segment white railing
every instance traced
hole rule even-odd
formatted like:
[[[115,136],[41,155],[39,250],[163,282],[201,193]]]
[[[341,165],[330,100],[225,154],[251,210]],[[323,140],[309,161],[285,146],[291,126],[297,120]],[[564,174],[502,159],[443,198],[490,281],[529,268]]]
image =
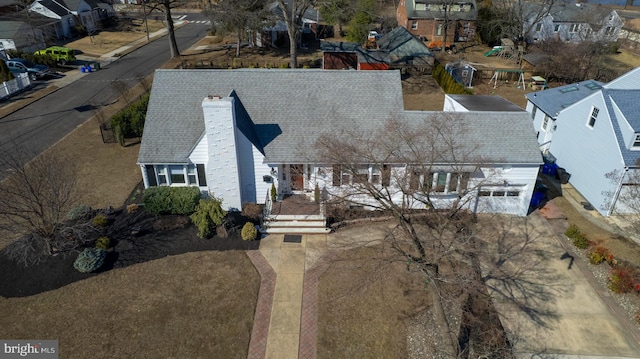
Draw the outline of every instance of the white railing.
[[[17,73],[19,74],[14,74],[15,78],[11,80],[4,82],[0,86],[0,98],[5,98],[30,86],[31,82],[29,78],[27,73]]]

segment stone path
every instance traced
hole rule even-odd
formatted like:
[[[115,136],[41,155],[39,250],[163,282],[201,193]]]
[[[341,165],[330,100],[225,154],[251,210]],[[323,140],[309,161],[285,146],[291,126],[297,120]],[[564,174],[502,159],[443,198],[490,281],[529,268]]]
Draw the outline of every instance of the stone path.
[[[260,250],[247,252],[262,277],[248,357],[252,359],[264,358],[269,359],[290,359],[299,358],[312,359],[316,357],[317,326],[317,287],[320,276],[328,266],[326,263],[319,261],[326,249],[327,234],[316,234],[314,235],[303,235],[301,243],[284,243],[284,235],[271,235],[261,240]]]

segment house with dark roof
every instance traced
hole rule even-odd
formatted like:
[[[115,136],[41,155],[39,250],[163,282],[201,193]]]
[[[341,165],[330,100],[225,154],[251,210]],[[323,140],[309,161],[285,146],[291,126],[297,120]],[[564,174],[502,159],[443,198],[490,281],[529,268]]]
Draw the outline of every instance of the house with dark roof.
[[[444,105],[444,111],[466,112],[475,111],[513,112],[525,111],[521,107],[499,96],[493,95],[472,95],[450,94],[445,94]]]
[[[82,25],[90,32],[102,27],[101,22],[115,16],[115,12],[112,6],[107,2],[99,0],[36,0],[30,7],[30,11],[40,14],[49,18],[58,20],[64,37],[72,37],[71,29],[77,25]]]
[[[450,158],[443,158],[432,166],[432,173],[412,173],[418,183],[433,181],[437,206],[452,203],[469,183],[477,184],[476,190],[470,192],[469,208],[479,212],[496,212],[526,216],[539,167],[542,161],[528,114],[524,112],[469,112],[459,113],[404,111],[400,71],[337,71],[290,69],[284,70],[253,69],[236,70],[156,70],[138,159],[145,188],[156,186],[198,186],[203,194],[222,198],[226,209],[240,209],[244,202],[269,203],[271,186],[276,186],[278,195],[305,194],[312,198],[316,187],[329,197],[344,195],[354,181],[367,181],[401,195],[402,191],[391,178],[400,178],[413,165],[388,159],[383,165],[360,163],[357,177],[346,173],[325,157],[315,144],[324,135],[351,140],[354,130],[367,138],[382,133],[391,120],[407,126],[432,126],[434,117],[455,116],[459,125],[470,130],[460,132],[461,151],[477,153],[477,163],[465,163],[454,169]]]
[[[604,84],[592,80],[528,94],[527,110],[534,118],[534,126],[538,131],[538,141],[542,149],[547,152],[571,175],[569,181],[597,211],[604,216],[631,211],[619,199],[624,197],[636,183],[630,183],[631,174],[640,171],[640,109],[637,102],[640,97],[640,66],[609,83]],[[612,181],[611,173],[618,174]]]
[[[45,47],[45,38],[42,30],[36,27],[32,28],[27,22],[22,21],[4,20],[0,20],[0,44],[2,44],[1,50],[19,49],[25,51],[36,51],[37,49]]]
[[[385,51],[374,49],[365,49],[360,44],[348,42],[335,42],[321,41],[320,46],[323,54],[322,65],[322,69],[331,70],[346,70],[350,69],[359,70],[389,70],[389,54]]]
[[[474,41],[476,32],[477,15],[478,11],[475,0],[463,0],[454,2],[439,0],[400,0],[397,9],[396,16],[398,25],[405,28],[414,35],[431,43],[442,43],[444,40],[444,32],[446,27],[447,34],[447,42],[462,41]],[[449,25],[445,27],[445,19]]]
[[[419,68],[425,73],[430,73],[433,67],[435,60],[435,56],[421,40],[403,27],[397,27],[376,41],[379,49],[388,53],[391,68]]]
[[[530,2],[524,5],[525,22],[524,29],[531,29],[529,33],[525,35],[529,41],[536,42],[547,40],[558,40],[568,42],[597,41],[610,42],[616,41],[623,24],[622,20],[615,10],[591,4],[581,3],[575,4],[562,2],[553,4],[549,9],[547,15],[540,19],[538,15],[544,11],[540,7],[549,5]]]

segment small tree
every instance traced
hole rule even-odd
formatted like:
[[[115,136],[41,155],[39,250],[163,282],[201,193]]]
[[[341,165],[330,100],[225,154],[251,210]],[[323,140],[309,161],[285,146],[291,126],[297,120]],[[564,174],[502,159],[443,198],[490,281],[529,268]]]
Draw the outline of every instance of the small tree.
[[[52,254],[52,247],[51,242],[65,220],[67,213],[74,205],[77,197],[76,188],[77,170],[74,161],[51,151],[47,151],[39,155],[27,148],[17,145],[13,147],[0,149],[0,166],[6,171],[7,175],[0,183],[0,228],[14,234],[23,234],[36,233],[46,254]]]
[[[266,8],[266,0],[221,0],[212,4],[208,12],[214,24],[218,24],[225,30],[236,32],[237,37],[236,54],[237,58],[240,54],[240,47],[243,34],[256,30],[261,30],[269,17],[269,13]]]
[[[198,237],[203,238],[207,238],[213,235],[217,226],[220,226],[223,222],[226,212],[222,208],[222,201],[213,197],[212,199],[206,199],[200,200],[195,212],[190,217],[192,221],[198,229]]]

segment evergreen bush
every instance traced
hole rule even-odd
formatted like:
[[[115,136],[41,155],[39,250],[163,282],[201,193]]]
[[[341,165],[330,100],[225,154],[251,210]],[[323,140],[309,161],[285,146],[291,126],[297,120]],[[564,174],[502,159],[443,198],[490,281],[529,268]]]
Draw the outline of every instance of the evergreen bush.
[[[256,239],[257,235],[257,229],[256,229],[254,224],[250,222],[246,222],[243,227],[241,231],[241,235],[243,240],[247,241],[251,241]]]
[[[82,252],[78,256],[74,263],[74,268],[80,272],[87,273],[92,272],[100,268],[103,264],[106,256],[106,252],[99,248],[93,247],[95,248],[87,248]]]
[[[199,188],[190,186],[191,187],[171,187],[170,193],[171,211],[172,214],[185,215],[189,215],[195,212],[196,207],[201,199],[201,193]]]
[[[432,76],[443,90],[447,94],[473,94],[473,91],[467,88],[463,85],[455,81],[455,80],[446,70],[443,65],[438,62],[434,63],[434,68],[432,72]]]
[[[4,61],[0,61],[0,82],[5,82],[14,79],[13,73],[9,70],[5,62]]]
[[[130,104],[130,105],[119,111],[111,118],[111,126],[114,130],[118,138],[119,144],[124,145],[124,139],[127,138],[141,137],[142,135],[145,121],[149,98],[149,94],[145,94],[138,100]]]
[[[143,202],[146,209],[149,213],[157,215],[166,214],[171,213],[171,208],[170,187],[164,186],[160,186],[156,187],[152,187],[148,188],[144,191],[143,198]]]
[[[70,220],[84,219],[88,219],[91,215],[92,214],[92,210],[90,206],[86,205],[79,205],[79,206],[72,208],[67,214],[67,218]]]
[[[103,236],[101,237],[100,237],[96,240],[95,247],[106,251],[109,248],[110,244],[110,239],[107,237]]]
[[[209,199],[201,199],[196,207],[195,211],[190,217],[192,221],[198,229],[198,237],[203,238],[208,238],[212,236],[217,226],[221,225],[227,212],[222,209],[222,201],[215,198]]]

